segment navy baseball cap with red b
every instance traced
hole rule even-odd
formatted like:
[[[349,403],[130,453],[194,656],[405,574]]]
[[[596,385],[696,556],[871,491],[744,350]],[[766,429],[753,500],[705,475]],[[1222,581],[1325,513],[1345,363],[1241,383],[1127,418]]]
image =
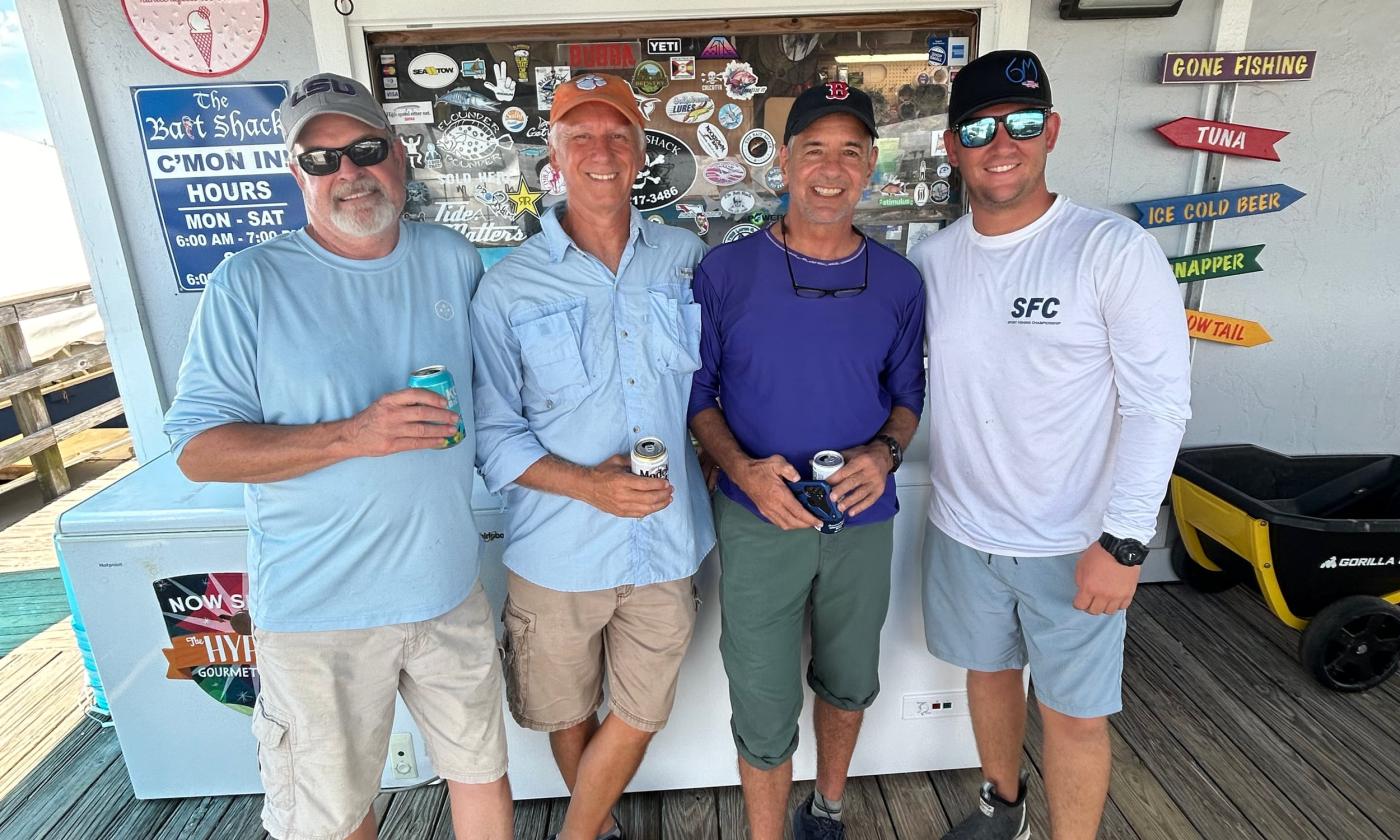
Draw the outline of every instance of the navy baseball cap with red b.
[[[878,138],[872,101],[867,94],[846,82],[829,81],[813,86],[798,96],[789,112],[782,141],[785,146],[793,136],[799,134],[820,118],[836,113],[847,113],[857,118],[868,131],[872,138]]]
[[[948,126],[954,129],[972,114],[984,108],[1005,103],[1019,103],[1052,108],[1050,83],[1041,60],[1032,52],[1021,50],[1001,50],[986,54],[969,63],[958,72],[953,81],[948,113]]]

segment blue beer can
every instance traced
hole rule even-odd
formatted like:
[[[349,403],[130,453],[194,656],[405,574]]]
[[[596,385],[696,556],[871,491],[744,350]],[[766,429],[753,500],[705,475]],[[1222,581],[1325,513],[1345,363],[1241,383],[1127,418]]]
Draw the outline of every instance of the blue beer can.
[[[457,429],[454,434],[444,439],[444,448],[455,446],[464,439],[466,430],[462,416],[460,403],[452,374],[443,365],[431,365],[413,371],[409,378],[408,387],[419,388],[435,392],[445,397],[448,401],[448,410],[458,414]]]

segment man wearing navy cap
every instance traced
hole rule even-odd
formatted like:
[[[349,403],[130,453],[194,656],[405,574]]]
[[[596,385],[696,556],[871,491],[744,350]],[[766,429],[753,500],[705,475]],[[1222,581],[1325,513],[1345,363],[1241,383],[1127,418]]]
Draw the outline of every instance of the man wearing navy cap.
[[[1111,757],[1106,716],[1120,710],[1125,610],[1132,598],[1189,413],[1188,341],[1181,297],[1160,246],[1143,228],[1118,215],[1078,205],[1047,190],[1044,166],[1060,132],[1047,73],[1037,56],[1026,51],[997,51],[964,66],[953,85],[945,144],[970,198],[971,213],[925,240],[910,254],[927,281],[932,492],[924,560],[924,609],[927,643],[934,656],[968,669],[968,701],[985,779],[978,808],[943,840],[1025,840],[1029,834],[1020,761],[1026,716],[1023,670],[1028,664],[1044,727],[1045,781],[1054,840],[1086,840],[1095,836],[1108,790]]]
[[[869,96],[843,82],[828,82],[802,93],[789,114],[779,160],[790,194],[790,214],[766,230],[712,250],[695,270],[695,298],[702,305],[701,370],[696,370],[690,403],[690,428],[721,469],[714,515],[721,563],[722,655],[730,685],[733,730],[752,839],[781,839],[803,701],[801,659],[804,613],[810,603],[812,655],[805,678],[817,697],[814,710],[818,760],[816,790],[792,815],[793,838],[842,838],[842,795],[864,710],[878,695],[879,638],[888,607],[893,518],[898,508],[893,475],[916,428],[924,397],[922,282],[911,263],[855,230],[852,214],[876,166],[875,123]],[[828,479],[847,524],[835,534],[817,532],[818,520],[798,503],[787,482],[812,478],[809,463],[817,451],[840,450],[846,464]]]

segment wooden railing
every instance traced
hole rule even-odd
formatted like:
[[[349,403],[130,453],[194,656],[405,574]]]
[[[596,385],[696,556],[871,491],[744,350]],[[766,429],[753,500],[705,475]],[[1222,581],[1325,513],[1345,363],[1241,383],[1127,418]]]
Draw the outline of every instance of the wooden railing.
[[[43,386],[109,365],[109,354],[105,344],[34,367],[19,324],[24,320],[93,303],[93,295],[86,283],[30,295],[0,298],[0,400],[10,399],[22,437],[0,447],[0,467],[29,458],[43,495],[49,501],[67,492],[70,485],[58,442],[122,413],[121,399],[114,399],[55,424],[51,423],[42,392]]]

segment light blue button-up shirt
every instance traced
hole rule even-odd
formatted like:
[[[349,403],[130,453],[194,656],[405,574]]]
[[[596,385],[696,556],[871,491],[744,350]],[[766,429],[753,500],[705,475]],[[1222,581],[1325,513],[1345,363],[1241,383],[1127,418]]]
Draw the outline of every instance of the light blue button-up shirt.
[[[695,234],[643,221],[635,209],[631,214],[629,238],[616,273],[573,243],[559,223],[559,204],[541,218],[542,230],[487,272],[473,301],[477,458],[488,488],[505,496],[507,506],[505,565],[531,582],[560,591],[583,591],[672,581],[692,575],[715,542],[709,499],[685,420],[693,373],[699,366],[700,313],[691,290],[692,271],[706,248]],[[520,487],[514,480],[547,453],[583,466],[593,466],[651,436],[661,438],[669,453],[669,478],[676,490],[667,508],[640,519],[616,517],[579,500]]]

